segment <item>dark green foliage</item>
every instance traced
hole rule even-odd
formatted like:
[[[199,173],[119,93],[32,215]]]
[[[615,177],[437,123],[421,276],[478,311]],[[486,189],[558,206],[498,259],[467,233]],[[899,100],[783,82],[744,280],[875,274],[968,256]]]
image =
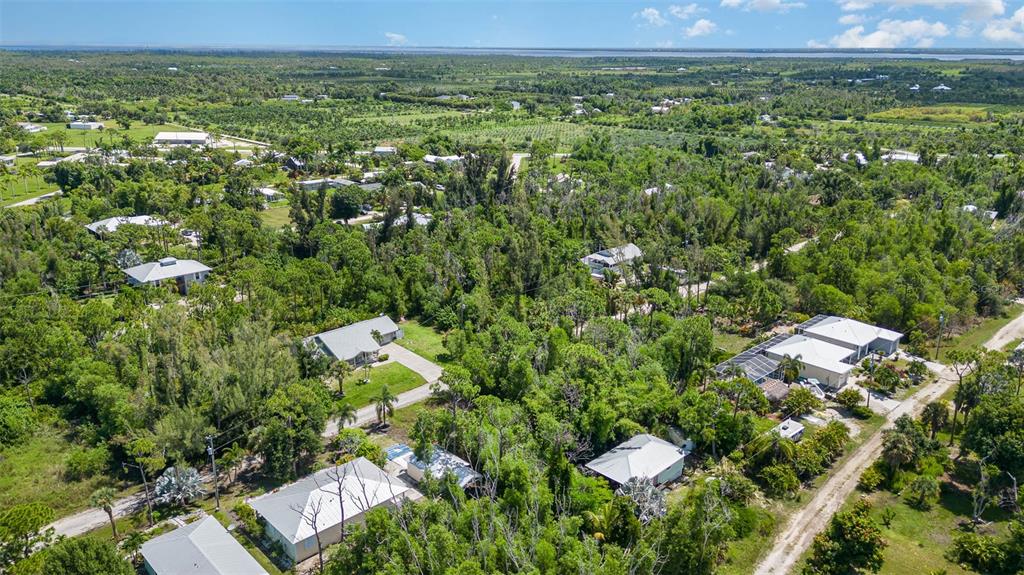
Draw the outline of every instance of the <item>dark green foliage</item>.
[[[870,516],[870,505],[861,499],[855,503],[852,509],[837,513],[832,519],[826,531],[816,536],[812,548],[812,553],[804,569],[805,575],[836,575],[866,573],[876,573],[881,569],[883,561],[883,551],[887,545],[878,526]]]
[[[42,575],[93,575],[101,573],[112,575],[130,575],[135,572],[130,563],[123,559],[115,545],[108,541],[90,537],[65,539],[44,552]]]

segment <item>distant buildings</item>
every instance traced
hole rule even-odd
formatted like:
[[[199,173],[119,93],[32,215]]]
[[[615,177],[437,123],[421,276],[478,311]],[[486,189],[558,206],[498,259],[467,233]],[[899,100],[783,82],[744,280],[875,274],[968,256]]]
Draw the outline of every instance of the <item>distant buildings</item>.
[[[373,150],[373,155],[393,155],[397,154],[397,147],[393,146],[376,146]]]
[[[146,263],[122,270],[128,277],[129,285],[137,286],[146,285],[155,286],[162,285],[167,282],[173,282],[180,293],[187,294],[192,285],[203,283],[212,269],[195,260],[179,260],[173,257],[166,257],[154,262]]]
[[[208,133],[204,132],[159,132],[154,138],[153,145],[180,146],[204,146],[211,143],[212,139]]]
[[[378,506],[396,507],[406,500],[417,500],[422,496],[401,480],[386,473],[364,457],[360,457],[336,468],[329,467],[288,485],[246,501],[264,521],[267,538],[279,543],[294,564],[318,554],[317,538],[323,547],[340,542],[344,525],[363,521],[366,512]]]
[[[951,91],[952,89],[944,84],[940,84],[932,88],[932,91],[942,92]]]
[[[24,131],[28,133],[37,133],[48,130],[48,127],[35,124],[28,122],[18,122],[17,125]]]
[[[299,96],[295,94],[286,94],[281,97],[282,102],[283,101],[296,101],[301,100]]]
[[[73,130],[96,130],[103,129],[105,125],[101,122],[89,121],[75,121],[67,124],[67,128]]]
[[[920,155],[913,152],[902,150],[891,150],[880,157],[885,162],[903,162],[920,163]]]
[[[440,156],[428,154],[423,157],[424,162],[430,165],[445,164],[450,165],[458,163],[462,161],[462,157],[456,155]]]
[[[372,319],[362,321],[312,336],[306,340],[313,342],[321,352],[337,360],[345,361],[353,366],[360,366],[376,361],[380,348],[384,345],[402,337],[404,333],[388,316],[380,316]],[[379,340],[374,339],[374,331],[379,335]]]
[[[586,468],[609,479],[614,485],[622,485],[633,479],[651,479],[655,485],[662,485],[678,479],[682,473],[685,459],[688,454],[685,450],[673,444],[648,434],[640,434],[635,436],[586,464]]]
[[[139,216],[117,216],[97,221],[89,224],[85,226],[89,231],[99,236],[115,233],[121,225],[131,225],[153,227],[165,226],[168,223],[164,220],[147,215],[141,215]]]
[[[628,264],[637,259],[641,258],[643,254],[639,247],[632,243],[629,243],[624,245],[599,251],[586,256],[580,261],[589,267],[591,275],[596,278],[604,278],[604,270],[609,269],[620,275],[623,273],[623,266]]]
[[[267,573],[236,539],[213,517],[207,515],[194,522],[149,540],[142,545],[141,552],[146,572],[151,575],[267,575]]]

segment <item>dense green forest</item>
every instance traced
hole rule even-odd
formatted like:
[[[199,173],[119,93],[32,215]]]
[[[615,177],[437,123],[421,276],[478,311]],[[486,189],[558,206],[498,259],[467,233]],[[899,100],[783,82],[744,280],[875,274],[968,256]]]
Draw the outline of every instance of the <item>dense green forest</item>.
[[[792,505],[858,441],[840,420],[813,427],[798,444],[770,432],[779,421],[824,408],[818,398],[793,392],[783,405],[771,405],[758,386],[737,373],[716,374],[713,367],[747,345],[818,314],[841,315],[900,331],[907,351],[931,359],[934,347],[1012,313],[1024,287],[1024,107],[1020,65],[997,62],[602,59],[292,54],[2,52],[0,64],[0,154],[21,154],[0,173],[3,197],[30,198],[60,188],[61,196],[26,206],[0,208],[0,473],[15,476],[44,442],[64,446],[47,462],[66,490],[0,483],[0,568],[15,573],[54,573],[79,553],[122,567],[116,552],[71,539],[31,554],[54,539],[44,528],[57,516],[88,508],[90,492],[110,486],[120,495],[175,468],[208,466],[210,443],[223,467],[247,472],[222,478],[240,500],[356,454],[381,458],[380,447],[401,438],[419,449],[437,444],[465,459],[485,478],[469,496],[444,478],[422,485],[426,499],[394,510],[376,509],[329,554],[327,573],[559,573],[644,574],[745,572],[743,545],[770,540],[786,505]],[[887,433],[885,451],[865,490],[917,494],[924,506],[944,476],[975,494],[975,520],[1007,498],[1015,503],[1024,408],[1019,368],[1003,354],[954,349],[943,362],[964,368],[952,402],[918,421],[908,417]],[[434,398],[387,424],[325,440],[328,422],[354,418],[353,392],[337,382],[348,379],[303,342],[309,335],[382,314],[415,322],[442,344],[443,377]],[[656,513],[582,469],[583,464],[639,432],[693,439],[685,485],[664,496]],[[995,533],[966,531],[949,544],[950,562],[988,573],[1018,572],[1023,526],[1013,508]],[[183,296],[171,288],[126,286],[121,268],[166,257],[198,260],[213,268],[209,280]],[[870,508],[841,512],[813,547],[807,573],[843,573],[845,531],[876,529]],[[146,128],[167,125],[256,140],[239,147],[156,149]],[[65,110],[105,121],[89,159],[37,166],[72,153]],[[589,253],[629,242],[643,249],[642,261],[596,280],[578,260]],[[158,215],[175,227],[126,226],[109,235],[93,235],[84,225],[113,215]],[[296,181],[331,176],[361,181],[369,171],[382,186],[303,189]],[[918,382],[911,367],[893,362],[894,383],[871,371],[868,379],[888,394]],[[857,397],[845,405],[866,430],[881,424]],[[286,193],[286,201],[268,206],[254,190],[269,184]],[[463,156],[455,166],[424,164],[425,154]],[[201,504],[176,502],[155,510],[162,519]],[[912,151],[919,162],[885,161],[894,149]],[[358,154],[382,143],[398,146],[396,155]],[[376,226],[348,223],[371,207]],[[907,90],[942,81],[952,93]],[[41,122],[52,129],[30,134],[18,122]],[[386,385],[370,400],[388,413]],[[243,507],[232,512],[256,541]],[[280,100],[295,93],[310,103]]]

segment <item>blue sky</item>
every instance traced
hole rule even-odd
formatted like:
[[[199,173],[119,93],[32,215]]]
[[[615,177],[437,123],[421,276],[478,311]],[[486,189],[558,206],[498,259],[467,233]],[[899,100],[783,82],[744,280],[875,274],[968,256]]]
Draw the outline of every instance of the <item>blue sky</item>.
[[[1024,0],[683,0],[672,2],[629,0],[213,0],[0,0],[0,45],[38,45],[312,47],[348,46],[559,47],[793,48],[822,47],[847,48],[1024,48]]]

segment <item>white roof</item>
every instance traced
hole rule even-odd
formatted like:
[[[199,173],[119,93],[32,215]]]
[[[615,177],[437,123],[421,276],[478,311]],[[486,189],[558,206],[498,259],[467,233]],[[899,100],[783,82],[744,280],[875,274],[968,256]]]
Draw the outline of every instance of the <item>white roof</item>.
[[[686,452],[673,444],[648,434],[639,434],[621,444],[592,461],[586,464],[587,468],[617,483],[622,484],[633,478],[653,478],[685,458]]]
[[[373,151],[378,154],[385,153],[395,153],[398,149],[394,146],[376,146]]]
[[[268,575],[260,565],[225,529],[213,516],[206,516],[201,519],[170,532],[151,539],[143,544],[141,552],[148,564],[157,575]]]
[[[122,225],[131,224],[129,225],[149,226],[154,227],[166,225],[166,221],[147,215],[142,215],[138,216],[117,216],[97,221],[84,226],[94,233],[113,233]]]
[[[380,346],[372,336],[372,332],[376,331],[382,334],[389,334],[398,331],[398,326],[387,316],[381,316],[358,322],[339,328],[318,334],[311,337],[323,351],[340,360],[349,361],[363,353],[373,353],[380,349]]]
[[[624,245],[599,251],[591,254],[582,258],[583,263],[589,264],[593,263],[598,264],[602,264],[606,267],[610,267],[631,261],[642,256],[643,254],[639,247],[632,243],[629,243]]]
[[[167,257],[155,262],[149,262],[123,270],[124,273],[140,283],[147,283],[185,276],[192,274],[212,271],[209,267],[195,260],[181,260],[171,257]]]
[[[833,340],[845,342],[858,347],[862,347],[880,339],[887,341],[896,341],[902,338],[903,334],[890,330],[851,319],[835,316],[831,316],[824,319],[810,327],[804,329],[805,333],[829,338]]]
[[[205,132],[160,132],[155,136],[154,141],[176,142],[185,141],[204,141],[209,138],[209,134]]]
[[[283,195],[282,193],[275,189],[271,187],[261,187],[257,189],[257,192],[267,198],[271,198]]]
[[[791,439],[805,430],[805,425],[788,418],[774,428],[773,431],[777,433],[782,437],[787,439]]]
[[[414,498],[419,494],[400,479],[390,476],[364,457],[359,458],[338,467],[336,475],[334,466],[324,469],[293,483],[261,496],[248,500],[253,509],[290,542],[296,543],[314,536],[314,530],[303,516],[311,517],[311,510],[319,503],[320,508],[316,523],[320,532],[342,523],[341,511],[343,507],[345,521],[350,521],[376,506],[407,498]],[[340,505],[337,478],[339,473],[342,478]]]
[[[423,161],[428,164],[445,163],[456,163],[462,160],[461,156],[455,155],[440,156],[428,154],[423,157]]]
[[[238,160],[233,163],[234,166],[247,167],[253,165],[253,164],[252,160],[247,159],[243,158]]]
[[[837,374],[844,374],[849,372],[855,367],[843,361],[853,354],[853,350],[820,340],[801,335],[795,335],[766,350],[766,353],[770,356],[782,357],[787,355],[794,358],[799,358],[803,364],[818,367]]]

